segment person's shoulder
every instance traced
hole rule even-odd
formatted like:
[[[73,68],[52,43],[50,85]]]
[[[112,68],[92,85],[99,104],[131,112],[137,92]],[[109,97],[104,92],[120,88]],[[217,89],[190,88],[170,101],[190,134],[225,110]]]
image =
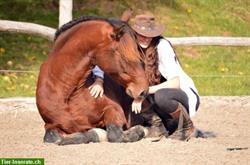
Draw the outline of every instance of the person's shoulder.
[[[161,48],[172,47],[170,42],[168,42],[170,41],[163,37],[159,40],[158,47],[159,48]]]

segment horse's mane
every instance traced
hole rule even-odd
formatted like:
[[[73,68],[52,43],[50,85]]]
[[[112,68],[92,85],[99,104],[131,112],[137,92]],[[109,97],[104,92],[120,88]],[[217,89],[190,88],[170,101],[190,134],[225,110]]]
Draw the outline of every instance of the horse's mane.
[[[107,18],[98,16],[82,16],[78,18],[71,21],[67,23],[62,26],[56,31],[54,41],[57,39],[60,34],[69,29],[75,25],[76,25],[82,22],[94,20],[99,20],[107,22],[112,26],[115,27],[121,26],[123,25],[128,26],[126,22],[120,20]]]
[[[79,24],[79,23],[87,21],[96,20],[104,21],[108,23],[113,27],[123,27],[123,31],[129,34],[137,44],[138,47],[138,43],[136,41],[135,33],[132,28],[127,24],[129,23],[116,19],[114,19],[97,16],[82,16],[78,18],[71,21],[67,23],[62,26],[56,31],[54,41],[56,41],[56,40],[59,36],[61,34],[65,31],[69,29],[75,25]],[[130,53],[127,53],[125,49],[123,51],[125,52],[122,54],[127,56],[123,58],[125,59],[134,61],[139,59],[142,57],[137,57],[133,56],[136,54],[134,52]],[[127,43],[123,42],[120,43],[123,44],[124,48]]]

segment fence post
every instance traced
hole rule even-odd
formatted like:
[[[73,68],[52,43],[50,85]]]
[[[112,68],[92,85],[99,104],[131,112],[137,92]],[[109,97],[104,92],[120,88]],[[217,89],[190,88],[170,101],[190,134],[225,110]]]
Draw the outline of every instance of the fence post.
[[[60,0],[59,5],[59,27],[60,27],[64,24],[72,20],[72,14],[73,4],[73,0]]]

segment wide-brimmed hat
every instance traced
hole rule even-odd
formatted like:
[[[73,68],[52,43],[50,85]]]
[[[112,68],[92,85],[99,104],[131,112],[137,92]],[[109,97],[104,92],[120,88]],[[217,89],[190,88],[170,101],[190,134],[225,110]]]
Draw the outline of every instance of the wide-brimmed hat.
[[[134,24],[133,22],[131,26],[138,34],[148,37],[153,37],[160,36],[163,32],[165,30],[165,26],[162,24],[156,24],[155,19],[155,17],[151,15],[137,15],[134,20]]]

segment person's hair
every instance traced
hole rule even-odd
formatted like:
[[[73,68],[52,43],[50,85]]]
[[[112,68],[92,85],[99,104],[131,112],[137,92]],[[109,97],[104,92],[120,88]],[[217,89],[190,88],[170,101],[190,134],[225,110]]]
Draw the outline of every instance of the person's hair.
[[[149,83],[150,86],[154,85],[159,84],[161,79],[161,75],[158,68],[159,61],[158,57],[157,46],[159,42],[159,40],[163,37],[159,36],[158,37],[154,37],[151,42],[148,48],[144,49],[143,50],[144,54],[142,59],[143,59],[146,76],[147,76]]]

